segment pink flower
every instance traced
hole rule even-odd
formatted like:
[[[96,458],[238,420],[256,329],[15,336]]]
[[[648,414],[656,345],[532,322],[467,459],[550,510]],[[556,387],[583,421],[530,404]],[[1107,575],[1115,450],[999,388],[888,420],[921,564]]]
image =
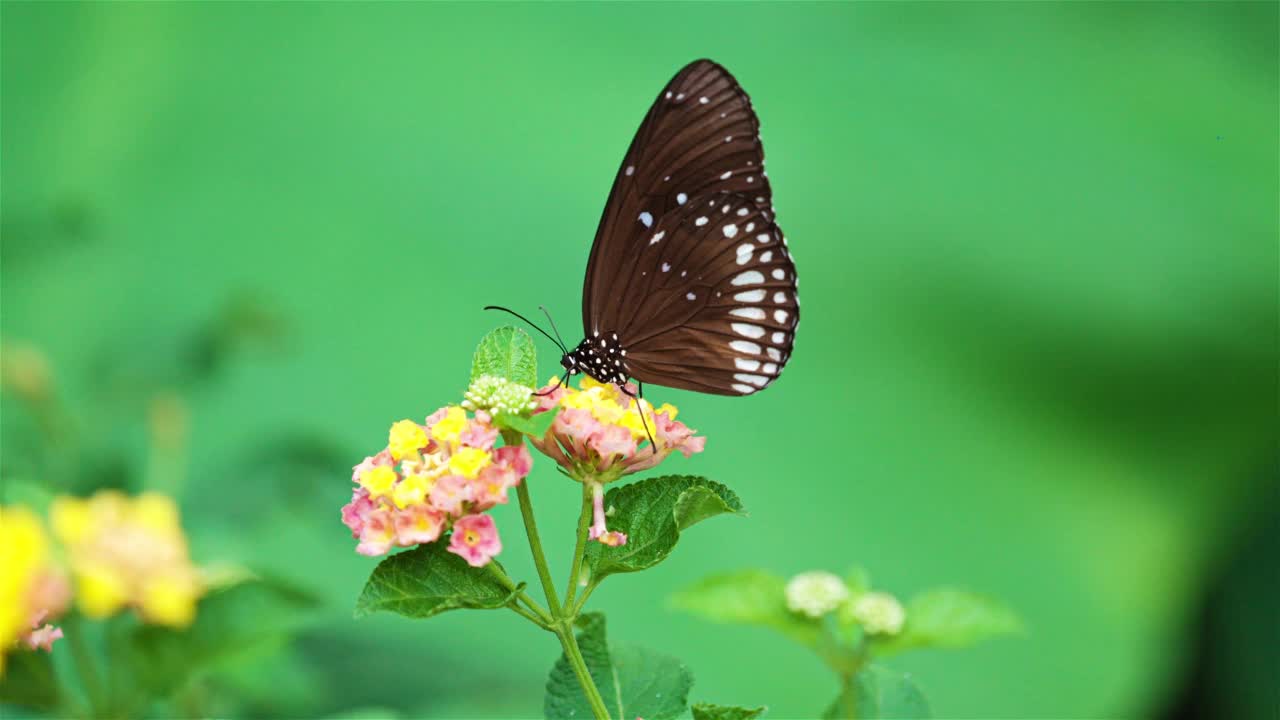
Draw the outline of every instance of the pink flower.
[[[435,511],[424,505],[416,505],[396,512],[394,518],[396,537],[396,545],[403,547],[433,542],[439,538],[445,528],[447,517],[442,513]]]
[[[489,425],[485,422],[472,421],[460,437],[461,444],[467,446],[485,450],[491,450],[499,434],[498,429]],[[480,413],[486,417],[488,414]]]
[[[46,623],[43,627],[32,630],[25,635],[23,639],[30,650],[42,649],[51,653],[53,642],[64,637],[62,629]]]
[[[609,531],[606,526],[606,514],[603,504],[603,486],[599,483],[592,483],[593,503],[593,523],[589,532],[589,537],[606,545],[615,547],[625,545],[628,539],[626,534],[619,531]]]
[[[694,437],[694,431],[676,420],[677,409],[669,404],[656,409],[636,399],[638,388],[630,383],[624,387],[602,384],[584,376],[580,389],[563,386],[543,388],[535,414],[559,407],[560,411],[545,436],[530,440],[535,448],[555,461],[576,479],[608,483],[626,475],[656,467],[674,451],[688,457],[705,449],[705,437]]]
[[[463,504],[472,499],[471,487],[465,478],[455,475],[448,475],[437,479],[429,495],[429,503],[436,510],[451,515],[462,515]]]
[[[359,464],[353,467],[352,483],[359,483],[360,476],[367,470],[371,469],[378,466],[391,466],[394,462],[389,451],[385,449],[373,456],[367,457]]]
[[[353,492],[350,502],[342,508],[341,519],[358,542],[356,551],[365,555],[382,555],[394,548],[436,542],[465,517],[473,517],[497,504],[508,503],[508,489],[518,485],[531,470],[532,456],[523,445],[494,447],[500,433],[488,412],[481,409],[469,414],[462,406],[447,406],[431,414],[422,426],[411,420],[394,422],[388,435],[388,447],[353,467]],[[501,544],[486,544],[476,553],[496,552]]]
[[[628,429],[617,425],[610,425],[604,427],[592,436],[589,443],[590,447],[599,455],[605,468],[612,464],[616,456],[629,456],[635,454],[637,447],[637,443]]]
[[[342,508],[342,521],[352,532],[353,538],[359,538],[368,516],[375,508],[375,504],[369,499],[367,491],[362,488],[357,488],[353,493],[352,500]]]
[[[473,567],[482,567],[488,563],[490,559],[501,551],[502,547],[492,516],[486,515],[469,515],[460,518],[455,522],[450,544],[448,550],[464,559]]]
[[[505,504],[509,502],[507,490],[517,485],[530,471],[532,463],[531,455],[525,445],[500,447],[494,454],[494,461],[483,470],[472,483],[471,491],[475,509],[486,510],[497,504]]]
[[[357,553],[368,556],[376,556],[384,554],[393,546],[396,534],[392,512],[387,509],[377,509],[371,511],[366,515],[358,537],[360,541],[356,549]]]

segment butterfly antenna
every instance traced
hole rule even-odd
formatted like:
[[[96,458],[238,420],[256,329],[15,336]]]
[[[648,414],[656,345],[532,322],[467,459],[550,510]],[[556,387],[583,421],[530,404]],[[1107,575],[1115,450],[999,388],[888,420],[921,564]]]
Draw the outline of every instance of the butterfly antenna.
[[[539,305],[540,309],[548,319],[550,325],[556,336],[560,341],[560,345],[562,349],[566,349],[567,347],[564,343],[560,335],[552,317],[547,309],[543,305]]]
[[[485,310],[499,310],[510,314],[520,319],[542,334],[557,345],[563,353],[567,353],[567,349],[563,342],[549,334],[543,329],[528,319],[516,312],[508,308],[494,305],[490,305],[483,308]]]

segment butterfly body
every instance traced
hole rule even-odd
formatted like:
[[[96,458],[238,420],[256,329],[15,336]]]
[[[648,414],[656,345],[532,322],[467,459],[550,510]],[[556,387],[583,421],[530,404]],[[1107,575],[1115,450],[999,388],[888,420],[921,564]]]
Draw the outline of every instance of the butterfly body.
[[[598,381],[624,386],[628,379],[713,394],[742,395],[755,393],[775,380],[790,357],[799,315],[796,273],[786,241],[776,223],[756,117],[748,97],[729,72],[710,60],[698,60],[681,69],[658,95],[637,132],[616,177],[590,254],[583,292],[584,341],[561,358],[567,374],[585,373]]]
[[[627,352],[621,345],[616,332],[605,332],[585,339],[573,350],[562,356],[561,363],[568,375],[583,373],[604,384],[625,385],[629,378],[625,357]]]

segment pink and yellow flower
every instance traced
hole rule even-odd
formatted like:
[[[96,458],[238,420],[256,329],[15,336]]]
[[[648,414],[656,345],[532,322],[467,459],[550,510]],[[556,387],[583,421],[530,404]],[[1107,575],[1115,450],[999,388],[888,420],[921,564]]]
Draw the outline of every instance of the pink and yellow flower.
[[[447,406],[430,415],[422,425],[407,419],[392,424],[386,449],[353,467],[353,498],[342,510],[342,520],[358,541],[357,552],[374,557],[395,548],[435,542],[452,530],[449,550],[480,567],[502,548],[491,518],[477,514],[508,501],[508,490],[518,485],[531,470],[531,457],[524,445],[494,448],[499,432],[483,409],[470,416],[462,406]]]
[[[68,606],[69,590],[64,577],[52,563],[49,541],[43,525],[35,514],[23,507],[0,507],[0,675],[4,670],[4,655],[20,642],[33,650],[38,648],[51,651],[53,642],[62,637],[62,630],[44,621],[58,615]]]
[[[543,437],[530,440],[539,451],[556,461],[573,478],[590,484],[593,498],[593,523],[590,528],[590,538],[614,547],[625,544],[628,538],[624,533],[607,530],[603,500],[603,485],[630,474],[654,468],[675,451],[687,457],[704,450],[706,439],[676,419],[678,409],[667,403],[655,410],[646,402],[638,399],[638,388],[630,383],[624,388],[600,383],[584,375],[578,389],[568,386],[549,386],[540,392],[538,412],[547,412],[558,407],[560,411]]]
[[[655,410],[650,404],[635,397],[638,388],[628,383],[624,391],[617,386],[599,383],[584,375],[578,389],[568,386],[542,389],[537,412],[546,412],[557,406],[561,409],[545,436],[531,440],[535,447],[558,463],[577,479],[592,478],[601,483],[607,483],[626,475],[656,467],[674,451],[687,457],[704,450],[705,439],[676,419],[678,409],[667,403]]]
[[[502,547],[492,516],[487,515],[466,515],[455,522],[450,544],[448,549],[461,557],[474,567],[482,567],[488,563],[490,559],[501,551]]]
[[[64,546],[75,583],[78,607],[89,617],[102,618],[110,616],[127,607],[135,608],[145,622],[184,628],[194,620],[197,602],[207,589],[199,571],[191,562],[177,507],[170,497],[148,492],[132,498],[117,491],[105,490],[86,498],[58,497],[49,511],[55,534]]]

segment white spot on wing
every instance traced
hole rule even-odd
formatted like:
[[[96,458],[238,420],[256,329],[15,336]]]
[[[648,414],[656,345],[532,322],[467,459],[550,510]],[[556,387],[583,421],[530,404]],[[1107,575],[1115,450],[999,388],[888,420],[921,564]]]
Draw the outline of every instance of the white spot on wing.
[[[708,104],[710,101],[708,97],[704,96],[702,96],[699,100],[700,104]]]
[[[754,384],[758,387],[762,387],[768,383],[769,379],[763,376],[744,373],[734,373],[734,379]]]
[[[786,274],[784,270],[780,268],[775,268],[771,273],[773,278],[779,280],[785,280]]]
[[[753,339],[759,339],[765,335],[765,331],[762,327],[748,323],[731,323],[731,328],[738,334]]]
[[[734,383],[731,387],[736,391],[745,394],[749,394],[753,393],[758,389],[752,386],[739,383]]]
[[[738,216],[742,217],[746,216],[749,212],[748,208],[742,207],[737,210],[736,213]]]
[[[629,176],[633,175],[635,169],[633,165],[628,165],[625,169],[625,176]]]
[[[661,267],[661,271],[665,273],[669,271],[671,267],[670,263],[664,262]]]
[[[772,251],[770,250],[763,253],[760,258],[760,263],[769,263],[772,259]]]
[[[688,198],[687,194],[683,193],[677,193],[676,199],[678,204],[682,205],[686,202]]]
[[[725,180],[732,176],[732,171],[727,171],[720,175],[720,180]]]
[[[738,232],[738,227],[734,224],[728,224],[723,227],[723,233],[726,238],[733,238]]]
[[[781,345],[785,343],[786,339],[786,334],[783,332],[774,332],[771,337],[771,339],[774,344]]]
[[[770,359],[777,361],[781,361],[781,352],[777,348],[769,347],[766,351]]]
[[[734,294],[734,300],[738,302],[759,302],[764,299],[766,295],[766,291],[762,289],[748,291]]]
[[[764,320],[766,316],[763,309],[756,307],[746,307],[742,308],[736,308],[730,311],[731,315],[748,319],[757,320]]]
[[[773,375],[777,373],[777,368],[776,364],[772,363],[767,363],[762,367],[762,372]]]
[[[774,294],[773,298],[774,302],[778,304],[782,304],[786,302],[786,296],[785,292],[779,291]]]
[[[640,213],[638,217],[639,221],[647,227],[651,227],[653,222],[653,217],[651,213],[645,211]]]
[[[737,352],[745,354],[759,355],[761,352],[761,346],[752,342],[740,340],[734,340],[729,343],[730,348]]]
[[[731,281],[731,285],[759,284],[764,282],[764,276],[759,272],[754,270],[750,270],[737,274]]]
[[[780,309],[774,311],[774,315],[775,321],[781,324],[786,322],[788,315],[789,315],[787,311]]]
[[[655,244],[662,240],[665,235],[665,231],[660,231],[654,235],[650,241],[650,245]]]
[[[695,219],[695,225],[700,227],[706,225],[708,221],[708,218],[704,216],[701,216]]]
[[[737,369],[749,372],[754,372],[758,370],[761,364],[758,360],[745,359],[741,358],[735,358],[734,361]]]

